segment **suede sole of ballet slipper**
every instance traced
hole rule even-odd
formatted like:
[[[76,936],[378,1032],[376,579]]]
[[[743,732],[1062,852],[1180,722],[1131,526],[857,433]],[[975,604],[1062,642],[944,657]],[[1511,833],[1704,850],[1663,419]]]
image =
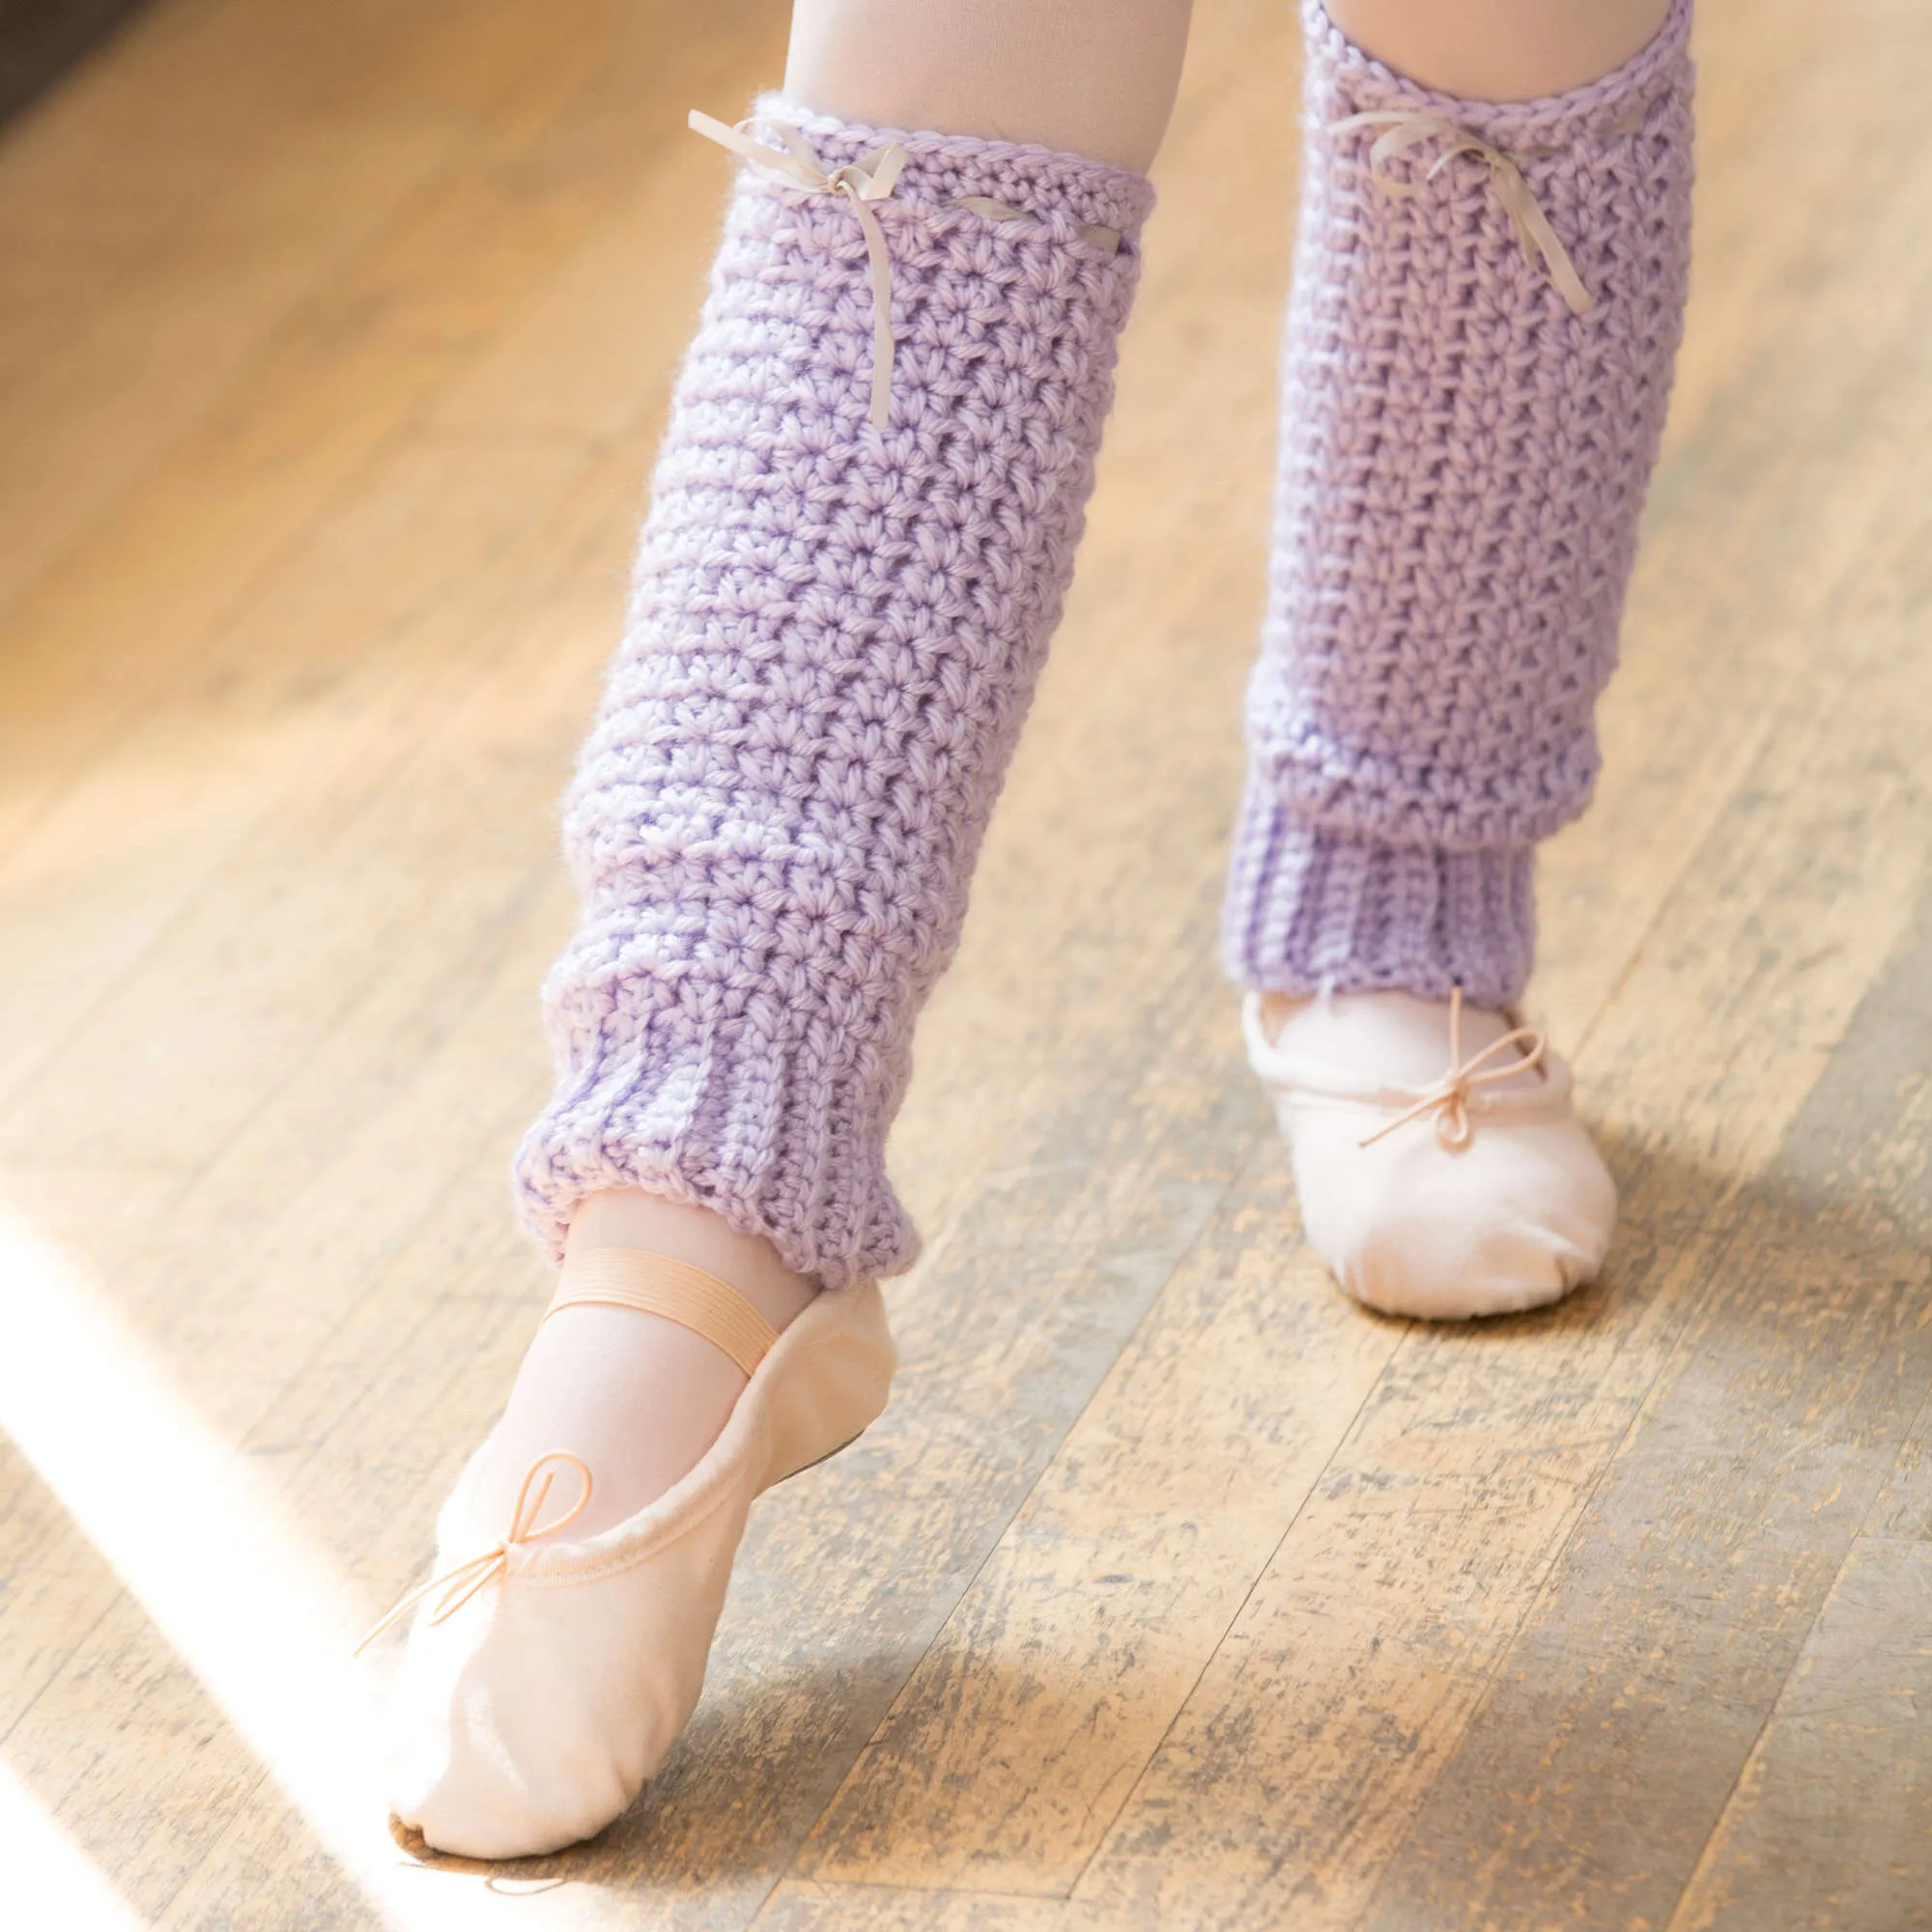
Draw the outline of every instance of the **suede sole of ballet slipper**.
[[[434,1851],[489,1861],[552,1853],[595,1834],[626,1810],[682,1732],[701,1690],[710,1645],[750,1506],[757,1494],[849,1447],[884,1408],[895,1357],[875,1282],[823,1293],[781,1336],[749,1382],[719,1438],[687,1477],[636,1516],[592,1537],[518,1544],[499,1577],[438,1626],[418,1612],[392,1690],[392,1820]],[[458,1551],[467,1526],[468,1469],[444,1509],[439,1545]]]

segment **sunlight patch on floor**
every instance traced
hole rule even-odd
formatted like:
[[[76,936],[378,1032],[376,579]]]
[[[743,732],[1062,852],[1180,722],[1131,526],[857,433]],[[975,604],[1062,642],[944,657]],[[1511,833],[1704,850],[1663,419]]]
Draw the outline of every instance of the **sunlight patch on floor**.
[[[4,1892],[9,1916],[17,1911],[20,1925],[58,1928],[63,1932],[147,1932],[148,1921],[138,1915],[5,1764],[0,1761],[0,1860],[5,1865]]]
[[[38,1234],[14,1206],[0,1204],[0,1426],[14,1441],[384,1925],[408,1932],[474,1926],[493,1909],[517,1912],[519,1924],[574,1932],[617,1923],[617,1901],[583,1889],[487,1891],[483,1873],[429,1872],[404,1860],[386,1830],[375,1721],[378,1674],[349,1655],[372,1606],[318,1557],[238,1450],[216,1438],[162,1374],[73,1258]],[[30,1838],[39,1831],[38,1863],[87,1907],[97,1894],[124,1916],[94,1919],[40,1915],[35,1924],[142,1925],[23,1790],[0,1815],[9,1850],[16,1813]]]

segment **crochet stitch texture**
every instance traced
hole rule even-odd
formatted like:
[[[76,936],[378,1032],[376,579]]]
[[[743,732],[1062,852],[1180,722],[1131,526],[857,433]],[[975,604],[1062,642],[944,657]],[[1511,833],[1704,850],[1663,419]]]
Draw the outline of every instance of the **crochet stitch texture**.
[[[1254,988],[1298,992],[1399,988],[1440,1000],[1459,982],[1475,1005],[1501,1008],[1520,996],[1534,949],[1532,848],[1587,804],[1598,767],[1593,707],[1610,673],[1644,493],[1662,434],[1688,281],[1691,132],[1690,0],[1677,0],[1653,43],[1612,75],[1566,95],[1529,102],[1481,103],[1441,96],[1398,77],[1345,40],[1317,0],[1305,0],[1305,112],[1300,219],[1285,334],[1283,412],[1269,608],[1246,706],[1250,764],[1233,857],[1223,933],[1229,972]],[[1424,141],[1383,162],[1394,195],[1371,179],[1377,128],[1335,129],[1334,122],[1377,110],[1441,116],[1513,158],[1568,251],[1596,306],[1574,314],[1539,261],[1526,260],[1484,159],[1460,154],[1428,180],[1442,144]]]
[[[632,1185],[711,1208],[830,1286],[909,1265],[918,1244],[882,1162],[886,1131],[908,1083],[913,1017],[956,948],[970,873],[1068,584],[1152,191],[1140,176],[1030,146],[856,127],[764,100],[753,122],[796,127],[829,173],[896,141],[910,157],[877,213],[890,249],[895,356],[887,429],[867,425],[874,331],[865,236],[847,202],[739,173],[696,335],[679,375],[644,526],[623,639],[565,808],[565,843],[582,897],[582,923],[544,988],[557,1086],[517,1157],[525,1220],[556,1256],[575,1206],[591,1191]],[[1007,221],[948,204],[981,196],[1024,214]],[[1122,233],[1116,253],[1082,234],[1090,224]]]

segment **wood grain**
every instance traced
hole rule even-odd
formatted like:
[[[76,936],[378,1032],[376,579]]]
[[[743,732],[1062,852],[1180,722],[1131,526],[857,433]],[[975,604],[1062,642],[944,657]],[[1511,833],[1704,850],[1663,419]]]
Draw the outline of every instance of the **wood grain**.
[[[0,1442],[0,1754],[29,1795],[157,1928],[523,1925],[838,1928],[1704,1927],[1883,1932],[1925,1922],[1925,1544],[1932,1518],[1932,590],[1927,85],[1932,27],[1915,0],[1704,7],[1697,288],[1591,814],[1548,849],[1537,1002],[1571,1050],[1626,1195],[1606,1284],[1542,1317],[1442,1333],[1360,1316],[1320,1278],[1211,955],[1240,696],[1265,570],[1275,339],[1293,200],[1293,10],[1256,0],[1201,10],[1078,582],[985,857],[959,964],[932,1002],[892,1162],[930,1245],[890,1296],[906,1368],[885,1421],[755,1511],[698,1718],[653,1790],[595,1844],[510,1872],[401,1857],[368,1790],[262,1692],[261,1666],[332,1683],[343,1640],[416,1572],[437,1501],[497,1406],[547,1288],[504,1211],[503,1165],[546,1081],[532,991],[571,915],[553,811],[610,643],[655,430],[711,247],[724,163],[679,130],[689,105],[725,112],[779,71],[783,7],[460,0],[400,11],[366,0],[171,0],[0,147],[0,1208],[126,1348],[44,1362],[82,1425],[114,1434],[117,1358],[177,1405],[178,1432],[129,1446],[125,1482],[139,1508],[215,1538],[214,1501],[314,1585],[297,1605],[272,1569],[234,1569],[253,1660],[210,1651],[217,1611],[84,1507],[72,1435]]]
[[[1843,1925],[1909,1931],[1932,1925],[1932,1727],[1926,1718],[1932,1676],[1932,1543],[1861,1537],[1851,1550],[1671,1923],[1672,1932],[1709,1932],[1772,1924],[1821,1932]]]

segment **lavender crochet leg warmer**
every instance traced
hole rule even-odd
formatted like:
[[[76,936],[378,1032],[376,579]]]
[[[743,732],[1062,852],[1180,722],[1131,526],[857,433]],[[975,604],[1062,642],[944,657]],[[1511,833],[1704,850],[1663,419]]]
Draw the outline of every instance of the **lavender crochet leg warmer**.
[[[1142,178],[1077,157],[1007,143],[864,128],[764,101],[751,130],[770,142],[781,120],[798,130],[827,175],[897,142],[909,156],[889,195],[867,202],[889,248],[894,355],[886,430],[867,427],[875,326],[866,230],[851,200],[740,172],[701,319],[674,391],[621,646],[566,807],[565,841],[582,896],[582,922],[545,986],[557,1087],[517,1157],[525,1219],[555,1254],[577,1203],[592,1191],[632,1185],[713,1208],[830,1286],[908,1265],[917,1240],[882,1164],[886,1131],[907,1084],[915,1013],[955,950],[971,870],[1069,580],[1152,191]]]
[[[1641,502],[1662,432],[1688,276],[1691,120],[1689,0],[1676,0],[1660,36],[1626,67],[1577,92],[1529,103],[1479,103],[1439,96],[1400,78],[1344,40],[1317,0],[1306,0],[1304,187],[1285,345],[1284,410],[1270,605],[1247,708],[1250,766],[1233,861],[1223,937],[1230,973],[1254,988],[1300,992],[1394,988],[1499,1008],[1520,996],[1533,958],[1532,847],[1583,810],[1598,768],[1592,708],[1610,672]],[[1548,260],[1520,239],[1487,156],[1451,150],[1462,128],[1516,164],[1595,306],[1574,313]],[[1454,128],[1403,129],[1414,143],[1376,161],[1371,149],[1397,122],[1335,128],[1363,114],[1437,117]]]

